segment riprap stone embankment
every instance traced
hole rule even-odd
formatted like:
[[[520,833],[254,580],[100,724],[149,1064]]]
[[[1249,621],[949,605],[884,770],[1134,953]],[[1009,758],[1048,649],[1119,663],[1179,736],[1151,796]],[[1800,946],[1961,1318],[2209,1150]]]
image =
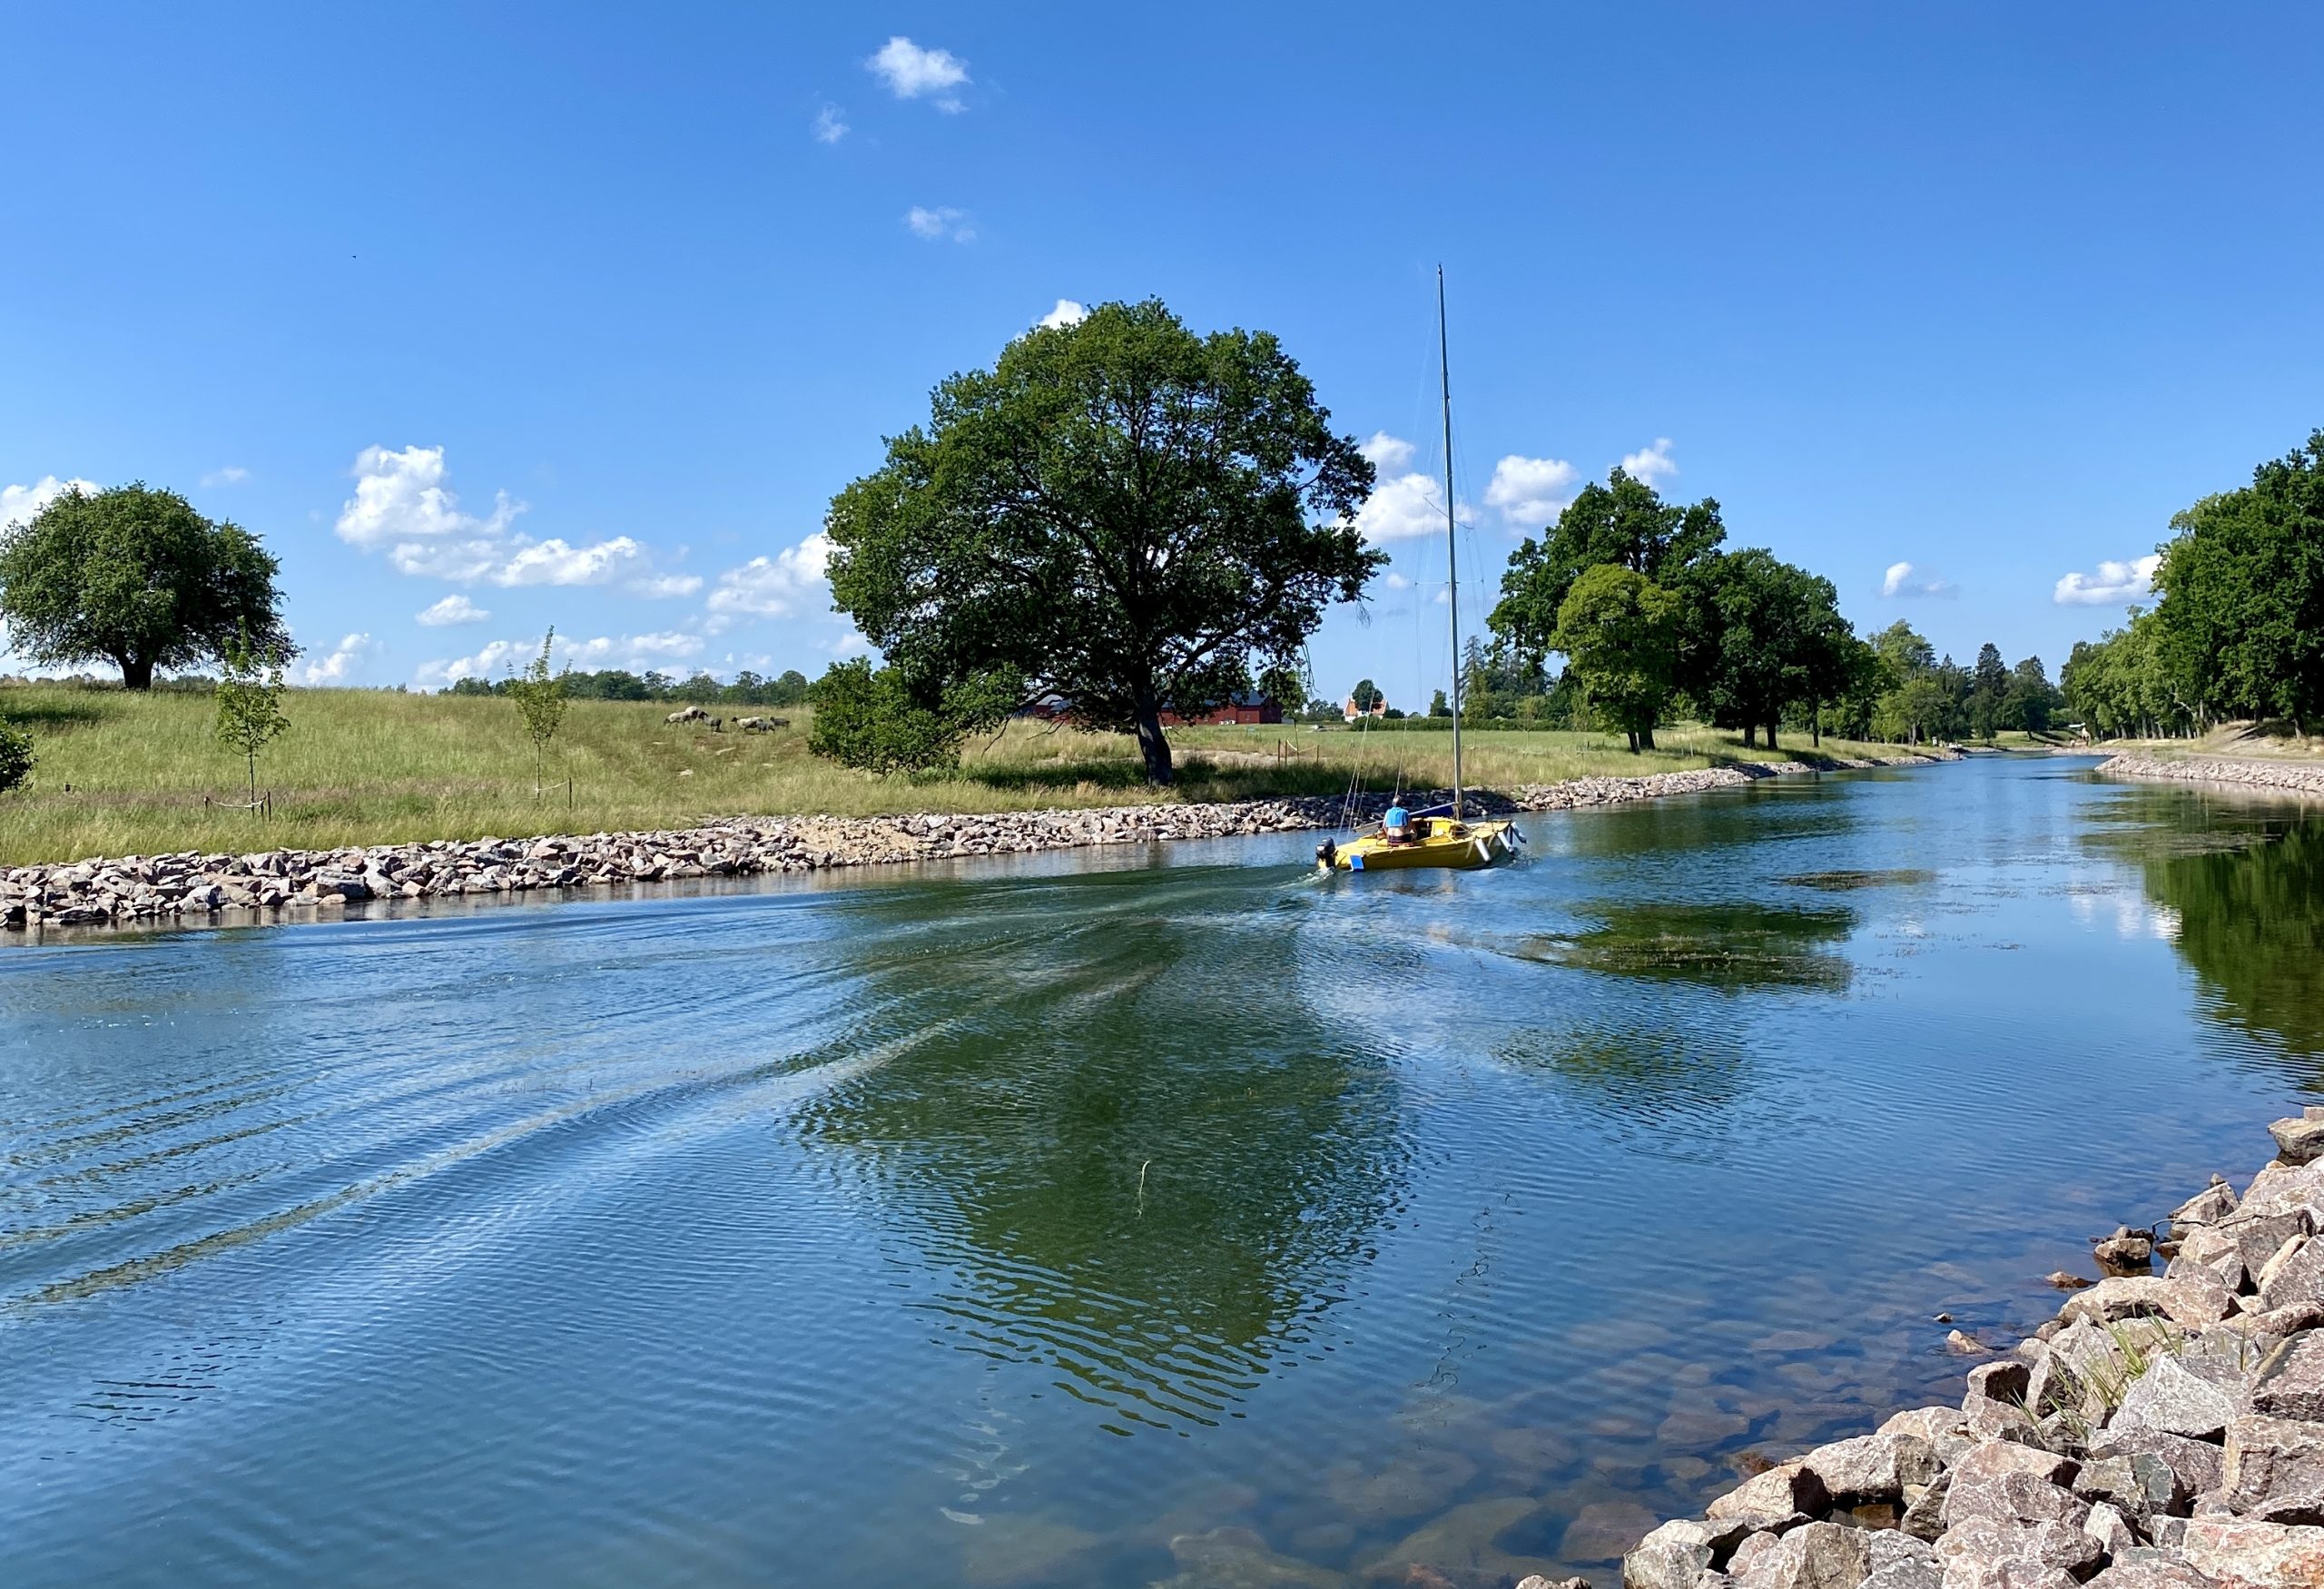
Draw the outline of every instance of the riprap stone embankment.
[[[330,850],[275,850],[236,854],[186,853],[33,865],[0,870],[0,926],[15,929],[80,928],[272,918],[288,913],[329,913],[368,902],[497,895],[805,872],[842,867],[1331,828],[1379,814],[1385,797],[1366,794],[1352,802],[1315,797],[979,814],[730,819],[684,830],[412,843]],[[1787,761],[1628,777],[1588,777],[1502,793],[1471,791],[1471,806],[1483,814],[1570,809],[1707,791],[1814,768]],[[1414,804],[1450,797],[1439,791],[1405,797]]]
[[[2111,757],[2097,767],[2097,772],[2132,779],[2233,785],[2257,790],[2324,796],[2324,765],[2264,758],[2239,759],[2214,757],[2162,757],[2126,753]]]
[[[1764,1471],[1709,1504],[1705,1518],[1664,1523],[1624,1558],[1625,1589],[2318,1589],[2324,1584],[2324,1107],[2270,1127],[2280,1152],[2240,1194],[2220,1179],[2178,1207],[2154,1251],[2169,1257],[2166,1273],[2117,1273],[2075,1292],[2050,1322],[2010,1353],[1970,1370],[1962,1403],[1900,1412],[1869,1434],[1824,1446]],[[2138,1267],[2149,1264],[2142,1238],[2123,1243]]]

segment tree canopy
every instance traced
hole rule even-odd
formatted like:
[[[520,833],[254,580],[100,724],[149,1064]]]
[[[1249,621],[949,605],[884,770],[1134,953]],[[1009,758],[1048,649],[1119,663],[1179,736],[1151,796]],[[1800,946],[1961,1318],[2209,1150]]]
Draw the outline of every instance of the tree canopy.
[[[1653,748],[1653,727],[1673,686],[1682,604],[1678,597],[1627,566],[1607,563],[1586,569],[1571,584],[1550,641],[1552,648],[1565,654],[1592,710],[1626,731],[1632,752]]]
[[[1551,650],[1562,605],[1574,582],[1590,568],[1609,564],[1628,568],[1667,588],[1678,588],[1685,574],[1716,553],[1725,537],[1718,500],[1708,498],[1689,506],[1665,503],[1651,485],[1616,468],[1604,484],[1585,486],[1539,538],[1527,538],[1512,555],[1502,578],[1502,596],[1487,619],[1492,629],[1525,658],[1536,663]]]
[[[113,662],[128,689],[150,689],[156,668],[178,669],[220,656],[240,640],[263,655],[287,658],[294,651],[279,615],[278,562],[251,533],[228,521],[212,522],[175,493],[137,484],[90,493],[70,489],[29,520],[0,534],[0,607],[15,649],[44,665]]]
[[[1038,328],[1008,345],[992,369],[951,376],[934,391],[929,423],[888,439],[886,464],[838,493],[827,516],[833,599],[880,651],[911,700],[953,721],[944,696],[964,691],[988,711],[1006,692],[1022,705],[1055,694],[1088,725],[1136,732],[1150,782],[1168,782],[1172,763],[1159,713],[1206,709],[1250,686],[1254,666],[1293,666],[1329,604],[1357,599],[1386,556],[1364,544],[1352,519],[1372,488],[1374,471],[1352,438],[1335,435],[1310,382],[1271,334],[1236,330],[1197,336],[1158,301],[1100,304],[1078,325]]]
[[[2257,468],[2250,486],[2204,498],[2172,519],[2175,538],[2163,548],[2153,582],[2162,597],[2156,612],[2161,663],[2183,707],[2201,716],[2289,717],[2300,725],[2324,713],[2324,429],[2312,432],[2304,447]]]

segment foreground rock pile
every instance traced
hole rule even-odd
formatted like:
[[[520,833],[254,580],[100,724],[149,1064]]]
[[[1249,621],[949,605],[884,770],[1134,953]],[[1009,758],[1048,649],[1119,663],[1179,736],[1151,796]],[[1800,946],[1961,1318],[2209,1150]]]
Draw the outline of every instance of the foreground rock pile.
[[[2261,789],[2324,795],[2324,766],[2284,761],[2203,758],[2161,758],[2124,753],[2109,758],[2097,768],[2100,773],[2141,779],[2237,785]]]
[[[1386,800],[1371,794],[1349,805],[1334,797],[1000,814],[860,818],[735,819],[688,830],[397,844],[328,851],[281,850],[239,854],[181,854],[0,869],[0,927],[100,927],[334,911],[369,902],[586,889],[1117,844],[1322,829],[1376,817]],[[1512,796],[1472,791],[1469,806],[1481,814],[1566,809],[1705,791],[1810,768],[1789,762],[1523,786]],[[1414,806],[1450,798],[1439,791],[1405,796]]]
[[[1664,1523],[1624,1558],[1625,1589],[2265,1589],[2324,1587],[2324,1108],[2270,1127],[2280,1152],[2240,1195],[2218,1181],[2171,1213],[2165,1275],[2114,1275],[2080,1290],[2014,1353],[1971,1370],[1962,1404],[1901,1412],[1872,1434],[1827,1445],[1761,1473],[1712,1503],[1705,1518]]]

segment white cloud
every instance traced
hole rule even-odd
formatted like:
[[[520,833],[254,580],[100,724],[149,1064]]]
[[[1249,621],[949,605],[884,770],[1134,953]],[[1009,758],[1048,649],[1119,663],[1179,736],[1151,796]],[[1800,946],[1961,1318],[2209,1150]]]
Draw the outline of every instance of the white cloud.
[[[1906,561],[1899,561],[1889,566],[1885,572],[1879,593],[1883,597],[1932,597],[1949,598],[1958,595],[1958,587],[1935,575],[1934,571],[1920,568]]]
[[[871,652],[873,648],[868,639],[859,632],[852,629],[832,643],[830,649],[836,657],[845,657]]]
[[[851,130],[840,107],[827,104],[820,107],[812,125],[812,134],[816,142],[828,145],[836,144],[843,139]]]
[[[1675,476],[1679,470],[1670,453],[1673,443],[1669,438],[1658,438],[1650,447],[1624,456],[1620,466],[1630,476],[1649,485],[1657,485],[1661,480]]]
[[[2058,579],[2053,588],[2053,602],[2062,605],[2107,606],[2127,605],[2152,594],[2152,577],[2161,561],[2160,554],[2151,554],[2128,561],[2101,560],[2094,574],[2070,572]]]
[[[616,666],[636,672],[700,656],[705,642],[696,635],[673,631],[630,636],[599,637],[576,642],[556,641],[553,656],[553,666],[593,670]],[[539,653],[539,637],[526,639],[496,639],[470,656],[426,662],[418,669],[414,682],[422,687],[441,688],[466,677],[487,679],[509,676],[530,665]]]
[[[395,453],[376,445],[364,449],[355,460],[356,495],[345,503],[335,528],[340,538],[366,550],[411,540],[500,537],[526,506],[497,492],[494,512],[482,519],[459,511],[457,496],[446,487],[445,449],[411,446]]]
[[[694,594],[703,583],[694,576],[656,574],[649,548],[628,535],[577,546],[557,537],[536,541],[515,532],[510,526],[527,507],[499,491],[492,515],[481,518],[463,511],[448,484],[443,448],[409,447],[396,452],[373,445],[359,454],[354,468],[357,494],[344,504],[335,527],[341,538],[367,551],[386,548],[389,565],[401,574],[462,584],[488,583],[505,587],[621,585],[633,593],[655,598]]]
[[[308,687],[344,686],[358,665],[379,650],[379,646],[368,633],[347,634],[330,653],[319,659],[306,661],[297,667],[292,676],[293,682]]]
[[[457,593],[448,596],[416,615],[416,621],[425,627],[449,627],[487,621],[491,616],[487,610],[478,607],[465,595]]]
[[[899,99],[913,99],[933,94],[939,109],[954,114],[963,108],[961,102],[949,92],[970,82],[967,64],[946,50],[918,47],[908,36],[893,36],[864,64]]]
[[[57,498],[75,489],[92,495],[101,489],[94,482],[77,478],[63,479],[48,474],[31,486],[12,485],[0,489],[0,528],[17,522],[28,522]]]
[[[229,466],[202,476],[199,482],[203,488],[213,488],[241,483],[249,479],[250,471],[243,467]]]
[[[720,575],[706,605],[713,615],[790,616],[823,584],[832,547],[828,536],[819,531],[773,558],[760,557]]]
[[[1400,473],[1409,469],[1416,452],[1413,444],[1393,436],[1384,431],[1376,432],[1358,449],[1382,476]]]
[[[1390,590],[1401,591],[1411,587],[1413,581],[1402,573],[1391,569],[1383,577],[1383,584]]]
[[[954,207],[930,207],[913,206],[904,215],[904,225],[917,236],[929,241],[949,240],[961,243],[973,242],[976,233],[965,212]]]
[[[1577,468],[1565,460],[1511,455],[1499,460],[1484,493],[1484,502],[1513,525],[1527,528],[1542,526],[1558,518],[1571,498],[1569,489],[1580,478]]]
[[[1055,329],[1077,325],[1087,318],[1088,311],[1082,303],[1069,299],[1059,298],[1054,308],[1037,323],[1042,328]]]

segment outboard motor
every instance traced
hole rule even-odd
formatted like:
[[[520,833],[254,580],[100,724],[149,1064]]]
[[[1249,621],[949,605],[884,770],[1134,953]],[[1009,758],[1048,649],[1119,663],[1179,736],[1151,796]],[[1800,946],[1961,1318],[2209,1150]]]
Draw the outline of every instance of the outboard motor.
[[[1328,869],[1335,864],[1337,851],[1335,839],[1327,839],[1315,848],[1315,856],[1319,865]]]

